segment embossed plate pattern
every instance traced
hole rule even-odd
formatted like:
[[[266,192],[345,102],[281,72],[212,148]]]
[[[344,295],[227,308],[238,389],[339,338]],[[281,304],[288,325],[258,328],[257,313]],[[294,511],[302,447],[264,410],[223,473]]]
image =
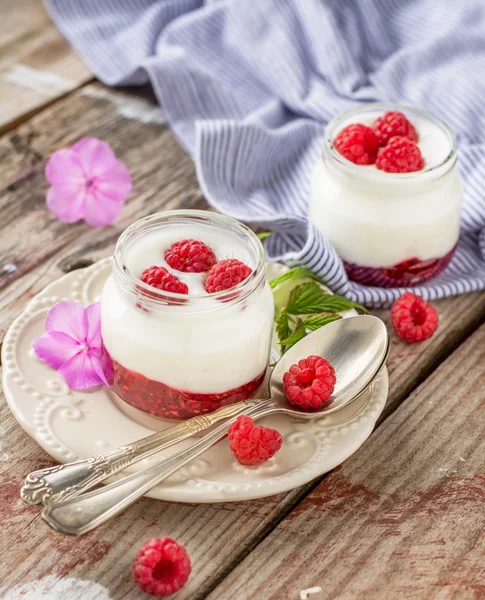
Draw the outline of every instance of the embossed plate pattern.
[[[4,393],[11,410],[22,427],[56,460],[64,462],[103,453],[170,426],[172,423],[147,418],[141,423],[131,419],[115,400],[113,393],[104,388],[88,392],[70,391],[59,375],[37,359],[31,351],[32,340],[42,333],[46,311],[60,299],[73,299],[86,305],[97,301],[110,270],[110,258],[87,268],[73,272],[50,285],[30,302],[26,309],[13,323],[6,335],[2,349]],[[341,411],[313,421],[299,421],[279,414],[263,419],[261,423],[278,429],[284,436],[283,448],[273,459],[258,467],[245,467],[234,461],[225,439],[201,457],[152,490],[148,495],[157,499],[185,502],[219,502],[247,500],[271,495],[295,488],[332,469],[354,453],[371,433],[387,399],[388,377],[385,369],[372,390]],[[169,455],[191,444],[190,439],[134,466],[131,471],[142,469],[162,455]],[[275,277],[283,266],[269,266]]]

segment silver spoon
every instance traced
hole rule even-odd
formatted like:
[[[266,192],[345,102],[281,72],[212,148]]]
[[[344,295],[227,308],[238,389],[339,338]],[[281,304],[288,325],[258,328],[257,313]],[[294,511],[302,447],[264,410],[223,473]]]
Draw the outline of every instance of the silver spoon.
[[[256,419],[275,413],[284,413],[296,418],[309,419],[323,416],[344,407],[361,394],[371,385],[384,365],[387,357],[389,345],[387,330],[382,321],[374,316],[358,316],[334,322],[314,332],[299,342],[284,355],[273,370],[270,382],[271,399],[246,401],[233,406],[239,409],[224,423],[209,431],[192,446],[163,460],[155,465],[107,486],[68,500],[48,505],[42,513],[44,520],[56,531],[70,535],[80,535],[86,533],[120,512],[161,481],[201,454],[225,436],[229,427],[241,413]],[[322,411],[303,411],[287,403],[283,390],[282,377],[289,367],[300,359],[313,354],[323,356],[335,367],[337,380],[332,404]]]

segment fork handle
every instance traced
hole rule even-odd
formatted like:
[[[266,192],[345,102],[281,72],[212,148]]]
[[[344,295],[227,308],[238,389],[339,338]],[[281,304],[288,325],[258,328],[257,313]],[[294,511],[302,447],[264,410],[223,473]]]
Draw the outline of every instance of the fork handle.
[[[206,434],[197,442],[187,449],[163,460],[159,463],[143,471],[131,475],[99,490],[95,490],[76,498],[45,507],[42,514],[43,518],[51,528],[60,533],[68,535],[81,535],[90,531],[125,509],[152,488],[211,447],[225,436],[231,424],[236,420],[237,416],[234,416]],[[270,401],[260,401],[258,405],[244,411],[245,414],[256,419],[280,410],[270,405]]]
[[[29,474],[25,481],[20,493],[22,499],[31,504],[39,504],[50,505],[76,497],[97,485],[110,476],[135,463],[196,434],[210,427],[222,419],[237,415],[252,407],[264,402],[264,399],[248,400],[225,406],[210,414],[194,417],[167,430],[159,432],[105,454],[35,471]]]

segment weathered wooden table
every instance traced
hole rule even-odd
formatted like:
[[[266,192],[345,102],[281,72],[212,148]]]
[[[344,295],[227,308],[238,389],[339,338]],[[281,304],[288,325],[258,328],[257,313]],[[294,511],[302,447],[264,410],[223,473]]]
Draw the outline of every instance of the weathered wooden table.
[[[169,535],[186,545],[194,565],[190,581],[177,597],[183,599],[297,599],[303,589],[321,585],[322,590],[311,599],[483,599],[485,594],[485,294],[471,294],[436,303],[442,324],[430,341],[410,347],[393,336],[389,368],[391,385],[388,403],[373,435],[353,457],[323,478],[286,494],[251,502],[208,505],[186,505],[144,499],[98,530],[76,540],[56,535],[41,521],[39,508],[24,504],[19,497],[20,484],[28,471],[54,463],[19,427],[2,399],[0,403],[4,460],[0,465],[0,595],[12,598],[39,598],[41,591],[51,590],[53,598],[64,598],[69,585],[79,585],[78,598],[96,600],[147,597],[132,584],[130,565],[139,546],[150,537]],[[38,0],[0,0],[0,316],[0,335],[33,295],[61,275],[110,255],[122,229],[139,217],[165,208],[206,208],[192,164],[164,122],[164,118],[149,92],[142,90],[110,90],[97,83],[55,30]],[[118,222],[104,230],[58,222],[46,209],[44,167],[48,154],[88,134],[108,141],[133,174],[134,191]],[[36,591],[37,595],[20,595],[27,590]],[[387,310],[377,313],[387,321]]]

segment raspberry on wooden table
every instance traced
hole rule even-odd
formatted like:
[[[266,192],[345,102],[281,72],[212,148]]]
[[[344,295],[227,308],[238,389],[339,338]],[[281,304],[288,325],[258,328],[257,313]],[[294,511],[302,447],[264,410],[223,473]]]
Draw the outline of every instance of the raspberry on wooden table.
[[[192,239],[187,239],[173,243],[165,253],[165,259],[171,268],[184,272],[192,272],[197,273],[209,271],[216,262],[216,257],[211,248],[201,241]]]
[[[391,311],[391,319],[393,327],[399,337],[404,340],[410,343],[414,343],[423,341],[431,337],[437,329],[439,320],[436,309],[430,304],[425,301],[419,296],[410,292],[407,292],[394,302]]]
[[[230,443],[230,448],[235,458],[243,465],[257,465],[271,458],[281,447],[283,439],[280,433],[273,429],[265,427],[257,426],[252,418],[243,415],[237,418],[235,422],[231,425],[228,431],[228,436]]]
[[[149,594],[160,597],[172,595],[184,586],[188,579],[191,571],[190,559],[184,547],[169,537],[151,539],[142,546],[135,559],[132,568],[132,574],[135,582],[141,590]]]
[[[333,141],[334,146],[338,152],[350,161],[356,164],[363,165],[374,164],[376,159],[379,146],[379,142],[374,132],[371,128],[361,124],[352,124],[342,129],[336,136]]]
[[[221,261],[212,267],[208,274],[205,284],[205,290],[209,293],[213,293],[231,289],[246,279],[252,272],[251,268],[237,259],[227,259]]]
[[[424,166],[424,160],[418,146],[412,141],[403,137],[394,137],[389,140],[388,145],[379,151],[376,162],[376,167],[381,170],[391,173],[407,173],[421,170]]]
[[[381,146],[385,146],[393,136],[397,136],[404,137],[414,142],[418,142],[418,135],[416,130],[403,113],[396,111],[387,112],[376,120],[372,128],[376,135]]]
[[[284,390],[289,402],[299,406],[304,409],[317,409],[322,407],[330,398],[333,392],[335,386],[336,380],[335,372],[331,364],[324,358],[317,356],[310,356],[301,360],[296,364],[292,365],[288,371],[283,375]]]
[[[188,294],[188,286],[179,280],[176,276],[172,274],[165,268],[161,266],[151,266],[143,271],[141,278],[143,282],[157,289],[174,293],[184,294]]]

